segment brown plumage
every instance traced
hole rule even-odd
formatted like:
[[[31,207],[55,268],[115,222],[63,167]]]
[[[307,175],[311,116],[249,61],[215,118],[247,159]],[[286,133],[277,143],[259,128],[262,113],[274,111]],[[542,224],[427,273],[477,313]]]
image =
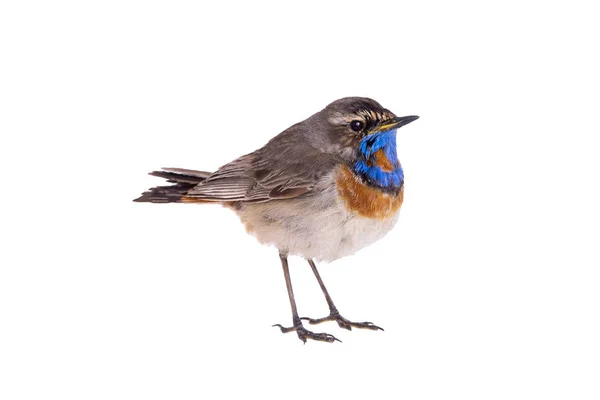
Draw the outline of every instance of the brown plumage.
[[[403,186],[397,194],[389,193],[384,193],[379,189],[369,186],[357,178],[348,167],[342,166],[338,171],[336,179],[337,187],[340,198],[343,200],[347,208],[363,217],[371,218],[384,219],[394,215],[398,212],[403,202]]]

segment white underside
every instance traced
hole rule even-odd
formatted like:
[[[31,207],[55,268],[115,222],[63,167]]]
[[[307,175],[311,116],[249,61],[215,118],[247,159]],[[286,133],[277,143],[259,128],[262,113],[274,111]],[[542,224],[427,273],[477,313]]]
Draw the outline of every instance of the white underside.
[[[335,192],[333,177],[323,182],[319,195],[298,199],[293,199],[254,204],[245,204],[237,212],[251,234],[255,236],[261,243],[273,245],[283,252],[321,261],[332,261],[345,256],[350,255],[380,239],[392,229],[398,220],[398,213],[383,220],[362,217],[353,212],[348,212]]]

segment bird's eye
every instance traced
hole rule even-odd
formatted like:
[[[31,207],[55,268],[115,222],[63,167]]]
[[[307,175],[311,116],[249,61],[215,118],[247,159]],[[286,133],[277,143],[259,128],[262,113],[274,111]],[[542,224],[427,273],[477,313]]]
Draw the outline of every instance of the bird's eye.
[[[356,132],[360,132],[363,129],[364,125],[362,121],[357,120],[353,120],[352,122],[351,120],[350,127],[351,129]]]

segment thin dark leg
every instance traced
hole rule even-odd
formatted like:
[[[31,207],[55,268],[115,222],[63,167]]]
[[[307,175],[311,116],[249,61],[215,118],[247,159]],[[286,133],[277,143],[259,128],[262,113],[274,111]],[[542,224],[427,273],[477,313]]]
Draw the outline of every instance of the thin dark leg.
[[[287,289],[290,302],[291,306],[292,313],[294,326],[296,326],[300,322],[297,310],[297,308],[293,291],[287,258],[288,257],[280,253],[279,255],[281,260],[283,270]]]
[[[312,259],[307,259],[308,262],[319,284],[328,304],[330,311],[330,315],[323,318],[315,319],[304,317],[300,319],[304,320],[308,320],[312,325],[321,323],[327,321],[336,321],[340,327],[349,330],[353,327],[375,330],[382,330],[384,329],[369,322],[359,322],[361,323],[352,322],[341,316],[328,292]]]
[[[281,260],[289,298],[292,312],[293,322],[293,326],[286,328],[279,324],[272,325],[279,327],[284,334],[295,330],[299,338],[305,343],[309,339],[328,342],[340,341],[332,335],[325,333],[314,333],[305,329],[298,315],[296,304],[291,281],[287,259],[287,254],[280,253],[279,255]]]
[[[315,264],[312,259],[307,259],[308,262],[319,284],[328,304],[329,308],[332,313],[337,311],[337,309],[334,304],[323,282],[317,269]]]

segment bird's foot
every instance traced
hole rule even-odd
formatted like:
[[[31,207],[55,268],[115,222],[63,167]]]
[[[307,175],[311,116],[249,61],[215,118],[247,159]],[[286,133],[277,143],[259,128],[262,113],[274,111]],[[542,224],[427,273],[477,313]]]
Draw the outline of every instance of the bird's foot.
[[[352,330],[352,327],[364,329],[377,330],[384,330],[384,329],[370,322],[353,322],[348,320],[339,314],[338,310],[332,310],[329,316],[323,318],[315,319],[304,317],[301,318],[301,320],[306,320],[312,325],[320,324],[320,323],[328,321],[336,321],[340,327],[348,330]]]
[[[292,331],[296,332],[300,340],[306,343],[307,339],[311,339],[317,341],[322,341],[331,343],[335,341],[342,342],[332,335],[325,333],[314,333],[306,329],[302,324],[299,318],[294,318],[294,326],[286,328],[279,324],[272,325],[275,327],[279,327],[282,333],[287,333]]]

